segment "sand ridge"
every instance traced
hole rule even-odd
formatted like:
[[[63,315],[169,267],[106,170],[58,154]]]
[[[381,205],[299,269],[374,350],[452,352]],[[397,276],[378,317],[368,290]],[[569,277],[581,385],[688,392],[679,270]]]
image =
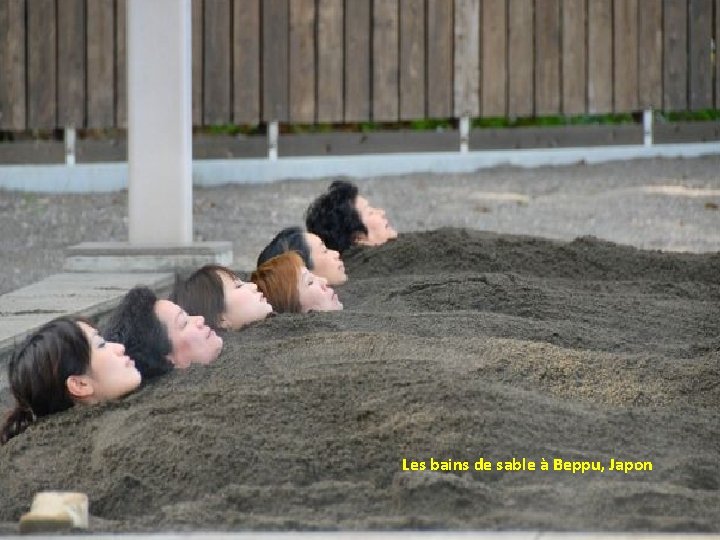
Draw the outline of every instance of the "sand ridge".
[[[672,254],[639,250],[589,238],[563,242],[458,229],[402,234],[397,241],[379,248],[354,250],[345,259],[351,282],[339,289],[345,312],[276,316],[226,337],[225,349],[215,365],[170,374],[119,402],[90,409],[78,408],[42,421],[0,449],[0,521],[11,522],[26,510],[33,492],[44,488],[80,490],[89,493],[92,530],[344,529],[393,528],[720,531],[720,472],[717,466],[720,440],[720,254]],[[653,471],[572,473],[552,470],[554,458],[569,462],[652,462]],[[435,461],[469,462],[469,471],[403,470],[403,460],[429,463]],[[550,462],[550,471],[506,471],[494,466],[512,459]],[[494,463],[491,471],[475,471],[472,464],[481,457]]]

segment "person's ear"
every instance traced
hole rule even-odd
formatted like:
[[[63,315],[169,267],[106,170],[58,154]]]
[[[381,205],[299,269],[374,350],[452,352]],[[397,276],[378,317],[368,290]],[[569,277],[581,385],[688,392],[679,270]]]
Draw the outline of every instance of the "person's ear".
[[[364,246],[372,246],[372,245],[369,240],[368,235],[364,233],[358,233],[355,237],[353,242],[355,245]]]
[[[94,389],[91,378],[86,375],[71,375],[66,380],[66,387],[71,397],[75,399],[86,399],[93,395],[95,390]]]
[[[173,367],[177,367],[176,364],[175,358],[172,352],[171,354],[166,355],[166,358],[169,363],[173,365]]]
[[[230,329],[230,324],[228,320],[224,314],[220,314],[218,321],[218,326],[223,329],[226,330]]]

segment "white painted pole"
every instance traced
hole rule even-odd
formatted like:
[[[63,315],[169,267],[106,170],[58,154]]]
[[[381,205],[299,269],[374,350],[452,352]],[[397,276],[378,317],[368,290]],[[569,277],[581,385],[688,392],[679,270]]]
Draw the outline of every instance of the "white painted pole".
[[[278,147],[279,129],[279,125],[277,121],[271,121],[268,125],[268,159],[272,161],[277,160],[278,156]]]
[[[459,125],[460,137],[460,153],[467,153],[469,150],[470,121],[469,116],[461,116]]]
[[[131,245],[187,245],[192,243],[192,127],[191,104],[191,0],[127,0],[127,53],[129,240]]]
[[[652,109],[645,109],[643,112],[643,139],[645,147],[649,147],[653,145],[653,114]]]
[[[67,166],[74,166],[76,162],[76,132],[75,128],[71,127],[66,127],[64,131],[65,153],[65,162]]]

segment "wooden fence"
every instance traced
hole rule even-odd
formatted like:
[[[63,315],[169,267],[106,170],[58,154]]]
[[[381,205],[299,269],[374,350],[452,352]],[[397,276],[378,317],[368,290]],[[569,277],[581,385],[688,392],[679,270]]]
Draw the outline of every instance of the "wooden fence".
[[[626,112],[650,108],[677,111],[720,107],[720,57],[713,49],[720,33],[720,0],[192,0],[193,31],[193,124],[253,124],[273,120],[292,123],[392,121],[466,116],[517,116]],[[63,127],[108,128],[126,126],[125,0],[0,0],[0,130],[19,130]]]

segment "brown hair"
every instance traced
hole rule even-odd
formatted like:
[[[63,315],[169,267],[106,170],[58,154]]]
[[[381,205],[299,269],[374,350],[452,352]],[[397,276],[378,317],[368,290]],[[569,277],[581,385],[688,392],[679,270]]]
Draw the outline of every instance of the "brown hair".
[[[184,309],[191,315],[202,315],[207,325],[216,331],[221,331],[221,318],[226,309],[223,285],[221,275],[225,275],[234,280],[238,279],[236,274],[228,268],[220,265],[205,265],[186,279],[176,275],[175,285],[169,299]]]
[[[302,258],[294,251],[289,251],[268,260],[257,268],[251,275],[251,279],[258,287],[266,297],[276,313],[301,313],[301,308],[298,290],[298,285],[301,269],[304,265]]]

